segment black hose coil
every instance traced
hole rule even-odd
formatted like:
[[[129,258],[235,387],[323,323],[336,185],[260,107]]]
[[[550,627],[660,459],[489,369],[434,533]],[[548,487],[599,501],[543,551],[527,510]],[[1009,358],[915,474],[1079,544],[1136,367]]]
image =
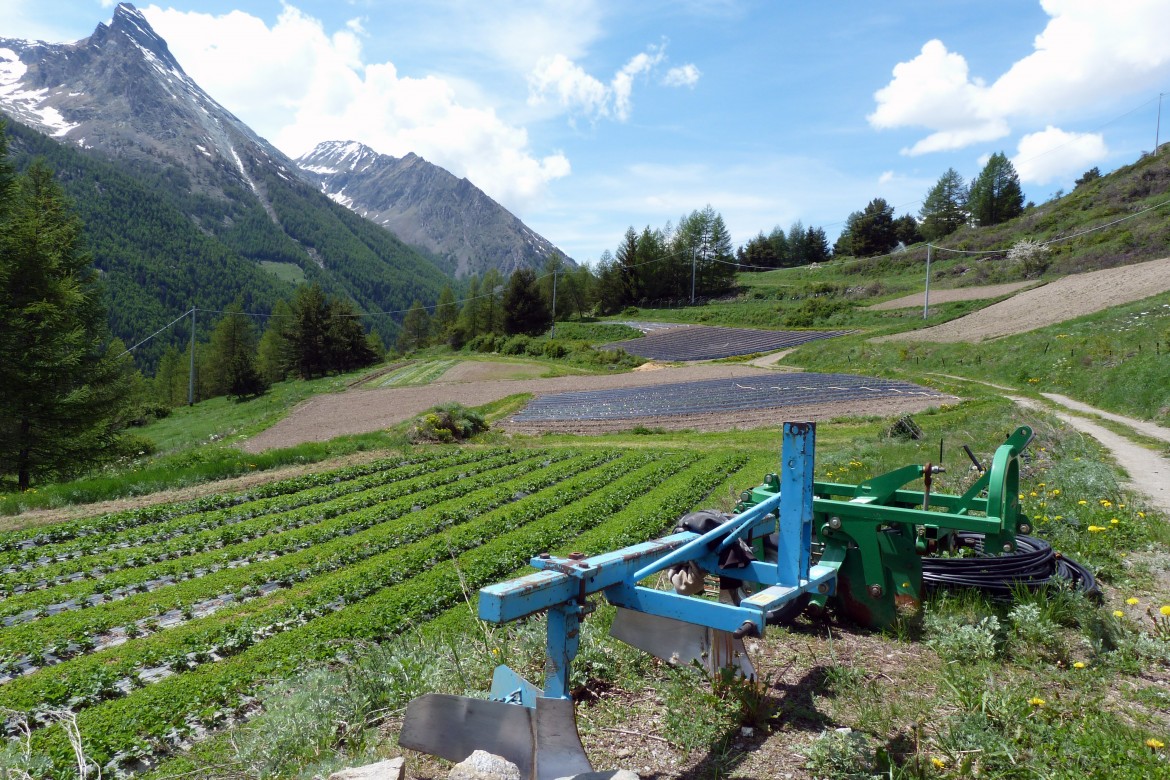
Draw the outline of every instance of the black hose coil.
[[[969,587],[979,589],[998,597],[1011,597],[1014,590],[1023,587],[1034,590],[1049,586],[1069,584],[1095,599],[1101,597],[1100,589],[1092,572],[1086,567],[1055,552],[1046,541],[1030,536],[1016,535],[1017,551],[995,555],[987,555],[983,548],[984,534],[960,531],[957,535],[961,546],[970,547],[978,552],[976,557],[954,558],[927,557],[922,559],[923,583],[929,588],[950,588]]]

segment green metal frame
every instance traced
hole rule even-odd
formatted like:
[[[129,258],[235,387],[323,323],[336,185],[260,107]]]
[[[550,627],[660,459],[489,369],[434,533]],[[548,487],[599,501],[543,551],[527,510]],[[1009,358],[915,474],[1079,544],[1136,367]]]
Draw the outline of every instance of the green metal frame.
[[[986,551],[1013,552],[1016,548],[1016,533],[1030,530],[1019,508],[1019,458],[1033,436],[1032,428],[1021,426],[997,449],[990,466],[970,488],[959,496],[921,490],[908,490],[903,486],[936,472],[930,464],[905,466],[854,485],[834,482],[814,482],[814,548],[820,548],[819,564],[837,569],[838,586],[834,595],[813,597],[821,605],[830,597],[836,607],[861,624],[877,627],[891,624],[903,609],[916,609],[922,599],[922,556],[954,549],[956,531],[984,533]],[[761,485],[742,494],[738,513],[780,492],[778,477],[770,473]]]

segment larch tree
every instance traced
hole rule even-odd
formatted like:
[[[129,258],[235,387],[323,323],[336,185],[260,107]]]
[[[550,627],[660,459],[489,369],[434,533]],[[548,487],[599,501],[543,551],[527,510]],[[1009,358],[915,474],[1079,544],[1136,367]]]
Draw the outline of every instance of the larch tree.
[[[435,338],[442,342],[449,342],[459,316],[459,309],[451,285],[447,284],[441,290],[432,321],[432,331]]]
[[[237,301],[228,306],[212,333],[210,343],[209,379],[213,396],[228,395],[238,400],[261,395],[267,390],[268,384],[257,367],[257,337],[252,319],[244,311],[241,303]]]
[[[72,211],[47,165],[35,161],[24,175],[17,178],[7,160],[6,144],[0,127],[0,473],[16,475],[18,488],[26,491],[35,479],[69,476],[119,453],[120,431],[127,421],[132,364],[121,343],[110,338],[98,277],[82,239],[82,224]]]
[[[967,187],[961,175],[953,168],[949,168],[939,179],[926,195],[919,213],[920,220],[919,229],[923,237],[928,241],[936,241],[965,225],[968,219],[967,203]]]
[[[988,226],[1003,223],[1023,213],[1024,199],[1017,172],[1004,153],[999,152],[992,155],[978,177],[972,182],[968,195],[967,204],[972,220],[979,226]]]
[[[404,353],[427,346],[432,326],[432,318],[423,306],[421,302],[416,299],[405,315],[402,324],[397,343],[398,349]]]

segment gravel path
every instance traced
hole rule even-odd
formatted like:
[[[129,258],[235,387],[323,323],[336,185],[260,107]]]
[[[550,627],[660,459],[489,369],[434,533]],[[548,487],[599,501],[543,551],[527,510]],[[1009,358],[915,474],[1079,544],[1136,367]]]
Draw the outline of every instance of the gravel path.
[[[933,327],[872,339],[876,342],[893,341],[964,342],[973,343],[1029,331],[1149,297],[1170,290],[1170,257],[1159,260],[1063,277],[1048,284],[1022,292],[1010,298],[955,320]]]
[[[1049,413],[1081,432],[1094,438],[1108,450],[1118,464],[1131,478],[1122,484],[1136,494],[1143,496],[1154,507],[1170,519],[1170,460],[1088,419],[1072,413],[1056,410],[1036,400],[1008,395],[1009,399],[1021,406]],[[1136,428],[1135,424],[1150,425],[1142,421],[1102,412],[1077,402],[1072,402],[1078,411],[1089,411],[1115,421],[1121,421]]]

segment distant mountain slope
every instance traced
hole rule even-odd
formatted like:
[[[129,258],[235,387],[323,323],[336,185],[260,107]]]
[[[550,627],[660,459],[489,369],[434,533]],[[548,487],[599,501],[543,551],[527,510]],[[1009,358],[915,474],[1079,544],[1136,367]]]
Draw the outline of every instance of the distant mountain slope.
[[[207,95],[182,69],[161,39],[132,5],[119,4],[109,25],[99,24],[91,37],[67,45],[0,39],[0,111],[53,139],[12,132],[22,140],[14,152],[52,156],[86,217],[98,267],[102,269],[120,310],[113,315],[116,334],[136,341],[190,305],[220,309],[239,293],[263,306],[288,285],[271,275],[265,281],[259,262],[274,262],[286,276],[294,268],[334,293],[348,296],[366,311],[406,310],[416,298],[432,303],[448,278],[429,257],[327,198],[300,178],[296,165]],[[388,336],[397,326],[383,317],[376,324]],[[53,150],[53,142],[65,143],[67,150]]]
[[[404,241],[427,249],[445,260],[444,268],[460,276],[478,274],[494,266],[506,274],[522,267],[541,268],[547,258],[559,250],[465,178],[460,178],[412,153],[400,158],[380,154],[357,142],[332,141],[319,144],[313,151],[295,160],[305,178],[319,186],[329,197],[398,235]]]

